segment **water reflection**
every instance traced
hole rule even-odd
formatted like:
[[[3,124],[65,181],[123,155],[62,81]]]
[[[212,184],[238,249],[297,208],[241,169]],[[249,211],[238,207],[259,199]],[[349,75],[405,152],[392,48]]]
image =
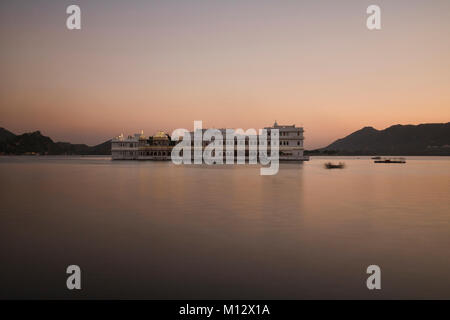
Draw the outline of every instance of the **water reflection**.
[[[365,288],[365,268],[372,263],[382,267],[383,289],[375,298],[450,298],[449,284],[450,202],[448,197],[450,168],[450,158],[410,158],[405,166],[376,165],[369,159],[345,158],[346,168],[341,170],[325,170],[322,165],[330,159],[315,158],[304,164],[283,163],[276,176],[259,176],[259,166],[176,166],[169,162],[155,162],[111,161],[107,158],[77,157],[0,157],[2,205],[0,211],[2,218],[2,241],[8,248],[1,251],[3,281],[0,291],[2,297],[71,298],[65,287],[65,267],[70,264],[79,264],[83,271],[83,291],[76,297],[105,298],[347,298],[370,298],[375,296]]]

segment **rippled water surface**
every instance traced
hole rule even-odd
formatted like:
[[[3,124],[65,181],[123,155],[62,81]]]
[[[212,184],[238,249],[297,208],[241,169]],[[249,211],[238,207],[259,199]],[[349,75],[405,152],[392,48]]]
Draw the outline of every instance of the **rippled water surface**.
[[[346,169],[325,170],[323,164],[331,159],[317,158],[303,164],[284,164],[276,176],[260,176],[257,166],[176,166],[169,162],[112,161],[108,158],[80,157],[0,157],[1,277],[0,294],[1,298],[252,298],[292,299],[313,298],[450,298],[450,157],[409,157],[406,164],[375,164],[368,158],[331,158],[334,162],[345,161]],[[76,292],[66,290],[66,267],[72,263],[82,268],[82,291]],[[375,292],[366,289],[366,267],[372,264],[380,265],[382,273],[382,290]]]

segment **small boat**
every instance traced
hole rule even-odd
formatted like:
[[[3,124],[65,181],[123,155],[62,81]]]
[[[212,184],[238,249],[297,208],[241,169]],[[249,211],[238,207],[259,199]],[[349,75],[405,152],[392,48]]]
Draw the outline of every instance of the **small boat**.
[[[376,157],[372,157],[371,159],[375,160],[379,160],[382,158],[379,156],[374,156]]]
[[[406,160],[403,158],[385,158],[383,159],[382,159],[374,161],[376,163],[406,163]]]
[[[330,162],[326,162],[328,163],[324,163],[326,164],[324,165],[326,169],[341,169],[345,167],[345,164],[341,162],[337,164],[334,164]]]

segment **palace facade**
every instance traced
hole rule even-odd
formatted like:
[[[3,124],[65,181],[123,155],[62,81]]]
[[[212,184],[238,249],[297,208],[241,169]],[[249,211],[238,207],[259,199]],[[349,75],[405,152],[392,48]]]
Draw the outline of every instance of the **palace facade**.
[[[174,146],[182,140],[172,141],[170,136],[163,132],[159,132],[153,136],[146,137],[141,130],[141,134],[135,134],[126,138],[122,134],[112,139],[111,150],[113,160],[171,160],[171,152]],[[279,125],[275,122],[273,126],[264,128],[267,132],[268,153],[270,154],[270,144],[271,130],[275,129],[279,129],[279,161],[305,161],[310,159],[303,154],[304,150],[303,145],[304,137],[303,133],[304,131],[302,127],[297,127],[294,125]],[[234,156],[237,157],[238,143],[244,143],[244,147],[240,146],[245,150],[245,158],[248,159],[250,149],[249,144],[252,143],[251,138],[246,136],[243,142],[234,138]],[[222,134],[224,139],[223,152],[223,157],[226,158],[226,129],[218,129]],[[194,132],[190,132],[192,146],[194,146]],[[202,145],[203,150],[210,142],[203,140]],[[258,135],[256,139],[258,146],[260,143],[260,138]],[[206,130],[202,129],[203,133]]]

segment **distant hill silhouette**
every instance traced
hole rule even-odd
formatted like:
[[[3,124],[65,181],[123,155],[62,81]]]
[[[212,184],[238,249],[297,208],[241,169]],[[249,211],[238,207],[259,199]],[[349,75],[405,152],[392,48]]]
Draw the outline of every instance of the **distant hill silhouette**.
[[[372,127],[365,127],[341,139],[337,140],[328,146],[315,151],[322,154],[361,155],[450,155],[450,122],[448,123],[425,124],[415,125],[394,125],[383,130],[377,130]],[[314,155],[314,152],[309,153]]]
[[[110,140],[95,146],[88,146],[84,144],[73,144],[66,142],[55,142],[50,138],[41,134],[41,132],[39,131],[17,135],[3,128],[0,128],[0,154],[17,154],[17,155],[33,153],[39,154],[58,155],[111,155],[111,142]]]

